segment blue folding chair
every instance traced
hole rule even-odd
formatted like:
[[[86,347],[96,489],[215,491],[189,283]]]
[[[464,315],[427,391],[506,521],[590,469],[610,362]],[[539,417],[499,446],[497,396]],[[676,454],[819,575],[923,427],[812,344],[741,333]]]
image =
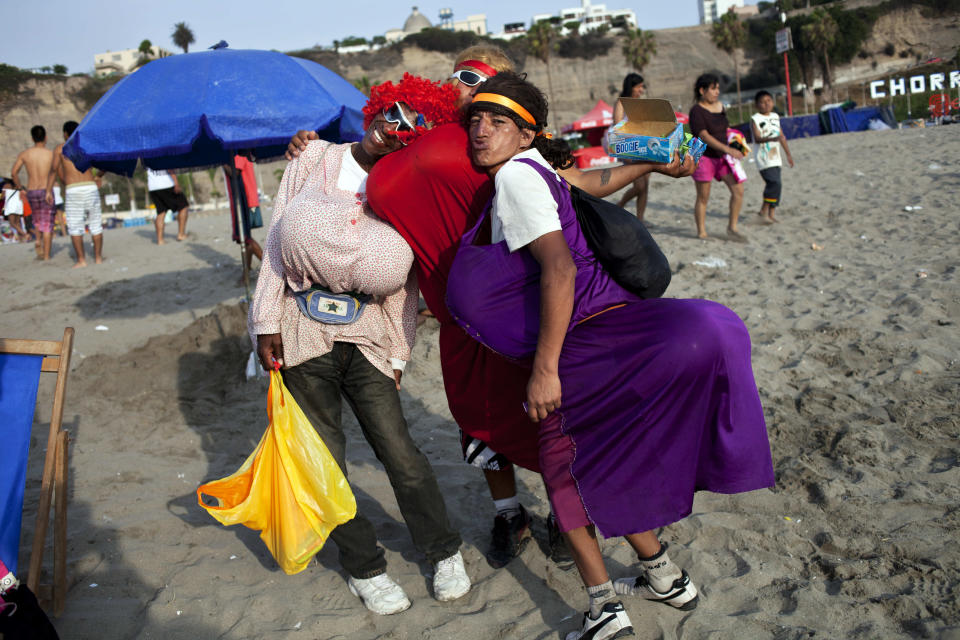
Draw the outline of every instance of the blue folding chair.
[[[55,504],[53,552],[53,607],[55,615],[62,613],[66,589],[66,499],[68,460],[68,433],[62,429],[66,384],[74,333],[73,328],[66,328],[62,341],[29,340],[0,338],[0,461],[0,559],[13,573],[17,570],[28,453],[37,395],[41,373],[56,373],[56,382],[42,477],[39,502],[26,582],[31,591],[40,595],[39,584],[50,516],[51,505]]]

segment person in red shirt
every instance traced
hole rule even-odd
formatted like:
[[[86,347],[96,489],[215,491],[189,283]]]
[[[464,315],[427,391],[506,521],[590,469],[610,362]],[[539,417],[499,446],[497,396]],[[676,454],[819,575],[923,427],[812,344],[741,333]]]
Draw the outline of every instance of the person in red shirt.
[[[254,218],[259,219],[259,197],[253,163],[247,158],[239,154],[234,157],[234,169],[239,172],[242,187],[240,196],[244,240],[246,247],[245,258],[247,271],[251,270],[253,256],[262,262],[263,256],[261,245],[252,237],[251,229],[262,227],[262,221],[255,225]],[[237,199],[233,193],[232,168],[228,165],[224,165],[224,170],[231,213],[232,238],[235,243],[240,243],[237,221],[236,208]]]
[[[453,320],[445,304],[447,279],[461,236],[474,224],[493,192],[493,180],[471,162],[467,131],[458,123],[438,126],[403,149],[382,159],[372,170],[368,182],[368,202],[378,216],[392,224],[413,249],[420,290],[428,307],[440,323],[439,345],[444,384],[450,410],[462,432],[464,460],[482,469],[497,509],[487,561],[496,568],[504,565],[519,554],[530,537],[530,517],[517,499],[514,463],[539,473],[537,427],[524,410],[529,371],[475,342]],[[655,164],[639,163],[594,171],[572,168],[558,171],[566,181],[597,196],[604,198],[652,171],[675,177],[689,176],[695,168],[690,157],[685,163]],[[461,91],[460,108],[470,103],[483,81],[501,71],[512,71],[512,63],[498,48],[478,44],[458,54],[450,81]],[[549,521],[552,557],[567,568],[573,566],[555,524]],[[317,139],[316,132],[299,131],[288,146],[288,159],[296,156],[309,140]]]

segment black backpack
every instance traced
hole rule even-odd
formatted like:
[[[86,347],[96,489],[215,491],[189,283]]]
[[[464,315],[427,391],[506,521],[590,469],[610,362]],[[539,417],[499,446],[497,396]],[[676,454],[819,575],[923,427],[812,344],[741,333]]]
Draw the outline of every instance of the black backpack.
[[[643,223],[633,215],[617,205],[596,197],[572,185],[569,192],[580,228],[590,248],[601,265],[621,287],[642,298],[656,298],[662,296],[670,283],[671,277],[669,262]]]

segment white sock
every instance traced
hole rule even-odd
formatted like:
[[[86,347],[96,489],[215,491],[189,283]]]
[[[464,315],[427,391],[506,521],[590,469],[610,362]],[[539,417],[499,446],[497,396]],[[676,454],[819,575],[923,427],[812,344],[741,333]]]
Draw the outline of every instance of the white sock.
[[[680,568],[672,562],[667,554],[667,548],[666,544],[662,544],[659,552],[649,558],[639,558],[639,563],[646,575],[648,583],[658,592],[663,593],[670,589],[674,581],[682,576]]]
[[[590,600],[590,614],[591,618],[596,619],[600,614],[605,603],[616,598],[616,593],[611,580],[600,585],[592,586],[588,586],[587,590]]]
[[[494,500],[497,513],[495,515],[504,517],[508,519],[520,514],[520,505],[518,497],[515,495],[509,498]]]

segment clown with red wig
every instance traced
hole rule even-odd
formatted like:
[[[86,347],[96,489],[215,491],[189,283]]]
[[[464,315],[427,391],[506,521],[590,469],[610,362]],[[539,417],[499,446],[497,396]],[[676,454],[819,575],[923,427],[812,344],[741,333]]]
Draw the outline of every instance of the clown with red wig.
[[[284,382],[345,473],[345,438],[340,419],[342,394],[347,397],[377,458],[383,463],[415,545],[434,566],[433,597],[442,601],[457,599],[471,588],[459,550],[461,538],[450,524],[434,472],[410,436],[399,403],[400,378],[415,339],[418,295],[411,248],[392,226],[377,219],[366,202],[367,173],[381,158],[403,147],[431,127],[458,120],[457,90],[407,73],[400,82],[374,86],[364,111],[366,132],[361,142],[338,144],[315,140],[286,167],[277,196],[255,294],[249,309],[248,325],[263,366],[268,369],[279,363]],[[371,522],[359,511],[354,519],[334,529],[330,537],[337,544],[350,589],[372,611],[382,614],[398,613],[411,605],[402,588],[386,575],[386,562]],[[319,289],[323,295],[350,294],[368,301],[357,319],[348,325],[319,322],[301,312],[295,293]]]

